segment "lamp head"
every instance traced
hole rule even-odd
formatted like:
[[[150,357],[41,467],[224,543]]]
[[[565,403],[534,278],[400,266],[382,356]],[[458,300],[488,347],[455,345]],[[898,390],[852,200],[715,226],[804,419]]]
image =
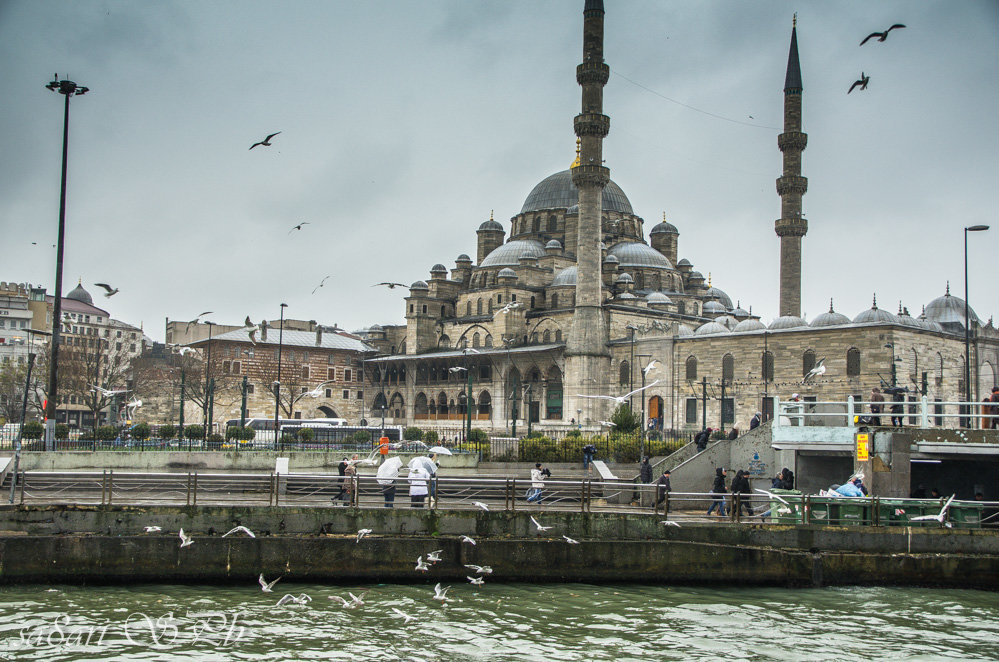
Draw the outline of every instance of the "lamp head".
[[[966,227],[965,230],[970,232],[981,231],[985,231],[989,230],[990,226],[986,225],[973,225],[975,226]]]

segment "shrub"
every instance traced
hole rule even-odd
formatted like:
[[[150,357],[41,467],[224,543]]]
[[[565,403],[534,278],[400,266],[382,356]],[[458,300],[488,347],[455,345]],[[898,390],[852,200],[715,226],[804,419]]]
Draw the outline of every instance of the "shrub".
[[[44,425],[37,421],[30,421],[22,425],[22,438],[26,439],[37,440],[41,439],[44,433]]]
[[[528,439],[533,439],[540,438],[544,436],[540,431],[534,430],[525,437]]]
[[[69,435],[69,426],[66,424],[59,424],[57,423],[55,427],[55,438],[58,440],[64,440],[68,439]]]
[[[117,438],[119,434],[117,426],[107,425],[99,426],[96,432],[96,438],[101,441],[111,441]]]
[[[177,435],[177,429],[173,424],[161,425],[158,432],[159,438],[166,440],[174,439]]]
[[[582,438],[582,434],[580,430],[576,429],[572,429],[566,433],[565,438],[568,439],[578,439]]]
[[[417,427],[409,427],[404,430],[403,435],[403,439],[409,441],[417,441],[421,440],[423,433],[421,429]]]
[[[359,444],[370,443],[371,439],[371,434],[366,431],[358,431],[353,435],[353,439],[355,443]]]
[[[312,441],[315,437],[315,433],[313,429],[309,428],[301,428],[296,435],[299,440],[305,442]]]
[[[615,425],[613,429],[615,433],[622,434],[628,434],[641,429],[641,422],[638,415],[633,412],[629,406],[625,404],[621,404],[613,413],[610,419]]]
[[[207,442],[212,445],[217,446],[222,444],[224,440],[223,435],[216,433],[210,433],[207,438]]]
[[[204,432],[204,427],[201,425],[191,424],[184,427],[183,433],[185,438],[189,440],[196,440],[201,438]]]
[[[439,440],[439,436],[437,430],[429,430],[424,433],[423,437],[423,441],[429,445],[435,445]]]
[[[133,426],[131,430],[131,434],[133,438],[142,441],[149,439],[151,435],[152,431],[149,425],[143,422]]]
[[[470,432],[469,436],[468,441],[472,443],[489,443],[489,438],[487,434],[484,430],[478,429],[473,428]]]
[[[233,439],[247,441],[254,439],[256,432],[254,429],[246,427],[233,426],[226,428],[225,435],[226,439]]]

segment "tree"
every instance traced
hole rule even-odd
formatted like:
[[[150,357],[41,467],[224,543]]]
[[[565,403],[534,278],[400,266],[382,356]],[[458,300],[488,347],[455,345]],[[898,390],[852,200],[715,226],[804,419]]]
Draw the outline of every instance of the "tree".
[[[95,436],[98,432],[99,414],[110,407],[122,407],[128,400],[129,382],[131,374],[132,355],[128,352],[124,343],[116,343],[105,337],[82,335],[65,335],[65,344],[60,347],[60,364],[58,378],[61,402],[80,403],[92,413]]]
[[[7,421],[16,423],[21,421],[21,416],[27,365],[19,362],[9,361],[0,365],[0,417]]]
[[[617,433],[626,434],[637,431],[641,428],[641,422],[638,416],[633,412],[629,406],[625,404],[621,404],[613,413],[610,420],[614,425],[613,431]]]

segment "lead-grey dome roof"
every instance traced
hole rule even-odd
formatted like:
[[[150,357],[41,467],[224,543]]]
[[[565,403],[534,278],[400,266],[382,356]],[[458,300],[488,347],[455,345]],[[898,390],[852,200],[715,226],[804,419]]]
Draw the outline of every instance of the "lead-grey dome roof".
[[[521,239],[510,241],[498,247],[488,254],[481,262],[480,267],[519,266],[519,257],[527,252],[534,257],[543,257],[545,253],[544,246],[538,241],[531,239]]]
[[[626,272],[619,274],[615,280],[615,282],[622,283],[633,283],[634,281],[632,276]]]
[[[526,213],[541,210],[557,208],[570,208],[578,203],[578,190],[572,182],[570,170],[564,170],[547,177],[534,187],[528,196],[522,208],[521,213]],[[617,184],[609,180],[603,191],[602,200],[603,211],[611,211],[623,213],[630,215],[634,213],[631,205],[627,197]]]
[[[442,264],[438,263],[433,266],[430,271],[432,273],[447,273],[447,268]]]
[[[430,290],[428,285],[425,281],[420,280],[413,282],[410,288],[412,290]]]
[[[466,254],[460,254],[456,259],[457,264],[458,263],[465,262],[471,262],[471,258]]]
[[[766,327],[758,318],[750,318],[741,321],[733,328],[733,332],[739,333],[766,329]]]
[[[662,221],[655,226],[650,230],[650,235],[657,234],[679,234],[677,228],[672,224],[666,221]]]
[[[817,316],[809,325],[811,327],[824,327],[848,324],[852,321],[844,314],[835,312],[831,307],[830,310]]]
[[[563,247],[561,243],[556,239],[552,239],[546,243],[546,248],[556,249],[561,250]]]
[[[733,303],[728,294],[716,287],[713,286],[708,288],[706,293],[709,298],[714,298],[724,305],[727,310],[733,309]]]
[[[653,291],[646,296],[647,303],[653,305],[672,304],[671,298],[659,291]]]
[[[963,299],[951,295],[948,287],[945,295],[937,298],[927,304],[923,313],[927,319],[937,322],[942,325],[953,324],[959,325],[963,333],[965,317],[965,303]],[[980,320],[974,311],[969,306],[968,313],[970,322],[980,325]]]
[[[778,317],[770,324],[769,329],[774,330],[789,329],[793,328],[806,327],[807,325],[803,318],[796,316],[787,315]]]
[[[557,273],[550,286],[552,287],[561,286],[575,286],[577,282],[577,268],[575,265],[566,268]]]
[[[508,267],[501,269],[498,273],[498,278],[517,278],[517,273],[512,269]]]
[[[720,323],[712,321],[704,324],[697,328],[694,334],[698,336],[718,334],[729,332],[729,329]]]
[[[727,311],[726,307],[720,302],[711,300],[703,304],[702,309],[702,313],[706,315],[709,314],[715,314],[720,315],[726,313]]]
[[[93,299],[90,293],[82,287],[82,283],[78,283],[77,287],[67,294],[64,298],[75,300],[93,306]]]
[[[504,232],[503,226],[498,222],[492,219],[486,221],[479,226],[478,231],[495,231]]]
[[[863,311],[854,318],[853,323],[859,324],[864,323],[883,323],[902,324],[897,316],[890,312],[876,307],[876,301],[872,308]]]
[[[667,269],[672,269],[672,266],[667,258],[658,251],[641,242],[621,242],[613,246],[608,250],[608,254],[617,257],[622,267],[641,267]]]

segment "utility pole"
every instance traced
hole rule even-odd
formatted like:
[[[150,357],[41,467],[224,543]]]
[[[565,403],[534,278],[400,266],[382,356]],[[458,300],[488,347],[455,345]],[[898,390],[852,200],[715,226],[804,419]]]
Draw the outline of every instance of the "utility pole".
[[[185,389],[185,380],[186,374],[182,367],[181,372],[180,397],[179,412],[179,425],[178,440],[182,441],[186,435],[184,433],[184,411]],[[190,440],[188,443],[188,450],[190,450]]]
[[[525,389],[525,397],[527,428],[527,435],[530,439],[532,428],[531,406],[532,400],[531,401],[532,392],[532,384],[528,383]]]
[[[245,428],[246,415],[247,399],[248,377],[244,375],[242,381],[241,408],[240,427]]]

